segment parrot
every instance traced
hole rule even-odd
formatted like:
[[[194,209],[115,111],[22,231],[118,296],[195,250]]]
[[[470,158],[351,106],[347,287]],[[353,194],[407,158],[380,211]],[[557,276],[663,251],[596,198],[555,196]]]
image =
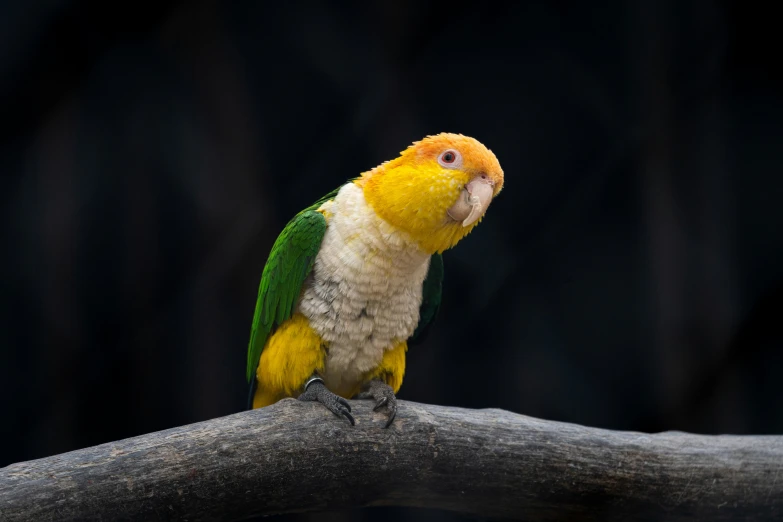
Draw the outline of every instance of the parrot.
[[[349,399],[374,399],[374,411],[386,409],[385,429],[391,425],[398,411],[397,396],[405,374],[407,350],[424,339],[441,306],[444,272],[443,253],[457,244],[481,222],[491,202],[503,189],[504,173],[495,154],[478,140],[461,134],[441,133],[416,140],[396,157],[350,179],[294,216],[285,226],[274,243],[262,271],[247,351],[248,410],[265,407],[285,398],[317,402],[355,426]]]

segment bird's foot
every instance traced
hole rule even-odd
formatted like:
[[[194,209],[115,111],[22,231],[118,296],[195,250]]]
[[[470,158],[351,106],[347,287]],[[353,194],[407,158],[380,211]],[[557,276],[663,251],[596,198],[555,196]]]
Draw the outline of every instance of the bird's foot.
[[[374,380],[369,383],[367,390],[359,394],[357,398],[364,399],[373,399],[377,402],[372,410],[376,411],[385,406],[389,412],[389,416],[384,428],[388,428],[392,423],[396,416],[397,410],[397,400],[393,390],[390,386],[383,382],[378,380]]]
[[[344,398],[340,397],[328,390],[321,379],[317,377],[312,377],[305,385],[305,391],[299,395],[298,400],[303,401],[314,401],[319,402],[336,415],[341,415],[347,418],[351,425],[355,425],[355,421],[350,412],[351,410],[350,404]]]

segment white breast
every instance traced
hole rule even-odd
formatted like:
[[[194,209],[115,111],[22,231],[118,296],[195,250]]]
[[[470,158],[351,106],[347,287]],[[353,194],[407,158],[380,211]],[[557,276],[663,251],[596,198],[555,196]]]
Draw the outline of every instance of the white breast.
[[[299,304],[299,310],[309,319],[312,326],[329,345],[323,378],[330,389],[344,391],[357,385],[364,374],[378,367],[384,352],[412,335],[419,320],[419,310],[422,298],[422,284],[428,271],[430,257],[420,249],[406,233],[397,230],[377,216],[367,204],[362,189],[351,182],[341,188],[334,200],[322,206],[328,218],[327,229],[308,285]]]

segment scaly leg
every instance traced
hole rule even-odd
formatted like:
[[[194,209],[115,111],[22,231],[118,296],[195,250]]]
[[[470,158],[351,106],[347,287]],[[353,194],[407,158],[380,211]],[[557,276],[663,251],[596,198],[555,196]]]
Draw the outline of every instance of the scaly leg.
[[[375,400],[376,404],[372,410],[376,411],[385,406],[389,412],[389,416],[384,428],[388,428],[392,423],[395,418],[397,411],[397,400],[394,391],[389,385],[382,381],[377,379],[373,379],[369,383],[366,391],[364,391],[357,395],[357,399],[367,399],[371,398]]]
[[[319,402],[336,415],[342,415],[346,417],[352,425],[355,425],[355,421],[350,412],[351,408],[348,402],[343,398],[338,396],[326,388],[321,377],[314,376],[309,379],[305,385],[305,391],[299,395],[298,400],[303,401],[314,401]]]

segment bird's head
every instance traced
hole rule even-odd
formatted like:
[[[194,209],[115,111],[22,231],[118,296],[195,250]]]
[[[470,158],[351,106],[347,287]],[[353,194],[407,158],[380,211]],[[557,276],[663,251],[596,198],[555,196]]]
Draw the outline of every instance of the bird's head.
[[[367,202],[379,216],[394,226],[410,234],[426,253],[442,252],[454,246],[480,222],[493,198],[503,189],[504,175],[496,156],[476,139],[458,134],[442,133],[415,142],[396,158],[362,174],[355,182],[363,188]]]

